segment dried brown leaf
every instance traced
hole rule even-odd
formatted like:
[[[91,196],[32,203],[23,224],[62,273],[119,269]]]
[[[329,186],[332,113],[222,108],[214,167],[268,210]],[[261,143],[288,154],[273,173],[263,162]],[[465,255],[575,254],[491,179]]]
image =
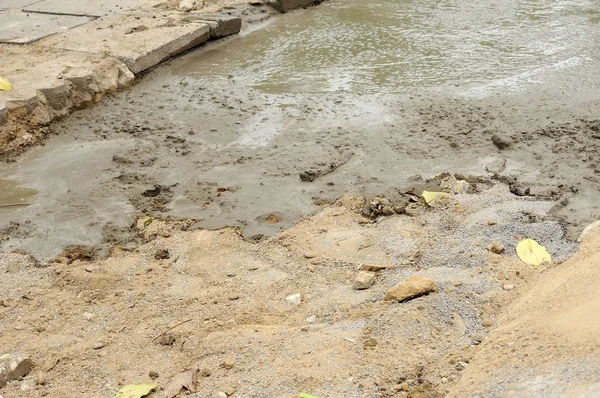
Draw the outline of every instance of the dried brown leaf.
[[[172,398],[178,395],[181,391],[184,388],[192,392],[196,391],[197,376],[198,368],[193,368],[181,372],[172,377],[172,378],[168,384],[165,388],[165,398]]]

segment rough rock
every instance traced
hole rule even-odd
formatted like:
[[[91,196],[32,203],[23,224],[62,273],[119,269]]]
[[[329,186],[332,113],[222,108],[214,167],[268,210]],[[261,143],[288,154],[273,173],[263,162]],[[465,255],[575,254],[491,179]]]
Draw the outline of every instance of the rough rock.
[[[502,150],[507,148],[512,145],[513,142],[511,138],[505,135],[496,133],[492,137],[492,141],[496,147]]]
[[[503,244],[498,242],[493,242],[488,245],[487,250],[491,252],[496,254],[500,254],[504,252],[505,250],[505,248]]]
[[[178,9],[183,12],[187,12],[198,9],[198,4],[196,0],[183,0],[178,4]]]
[[[364,271],[360,271],[357,275],[354,282],[353,288],[357,290],[362,290],[370,288],[373,284],[375,282],[376,276],[373,272]]]
[[[34,364],[31,359],[24,355],[4,354],[0,356],[0,388],[4,387],[7,383],[18,379],[28,374]]]
[[[292,294],[287,296],[286,299],[285,299],[288,304],[296,305],[296,306],[301,304],[302,300],[300,292],[295,294]]]
[[[470,192],[472,189],[472,187],[470,183],[464,180],[453,180],[452,184],[450,185],[450,189],[453,193],[458,194],[462,194]]]
[[[169,259],[170,258],[170,254],[168,249],[159,249],[155,252],[154,257],[157,260],[165,259]]]
[[[390,269],[396,268],[396,266],[390,265],[369,264],[362,264],[359,269],[359,271],[368,271],[375,272]]]
[[[436,291],[436,284],[430,279],[420,275],[413,275],[404,281],[400,282],[386,292],[385,300],[405,301]]]
[[[228,370],[233,368],[235,365],[235,359],[233,358],[226,358],[223,362],[222,364],[223,368],[228,369]]]

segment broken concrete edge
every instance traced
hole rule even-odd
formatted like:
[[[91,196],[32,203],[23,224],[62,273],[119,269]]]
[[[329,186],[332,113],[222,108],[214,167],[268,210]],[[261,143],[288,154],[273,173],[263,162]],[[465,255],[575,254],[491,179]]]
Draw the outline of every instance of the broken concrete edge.
[[[242,26],[242,22],[241,18],[217,13],[213,14],[193,13],[189,13],[185,18],[191,21],[206,23],[210,29],[210,38],[219,38],[240,33]]]
[[[276,0],[274,1],[270,1],[268,4],[272,7],[281,12],[284,13],[297,9],[302,8],[308,8],[306,7],[317,5],[321,3],[326,0]]]
[[[113,56],[107,59],[114,64],[108,69],[96,65],[92,73],[81,76],[64,77],[66,83],[45,88],[36,89],[36,96],[28,98],[9,100],[4,104],[0,103],[0,156],[5,158],[19,153],[26,148],[43,141],[48,134],[48,125],[52,122],[68,115],[76,110],[91,106],[100,101],[105,93],[127,88],[134,83],[136,76],[169,59],[193,48],[210,39],[216,39],[239,33],[242,26],[241,18],[219,13],[212,14],[190,13],[187,18],[196,22],[203,22],[208,28],[208,32],[197,35],[185,35],[160,48],[162,55],[150,53],[145,54],[135,59]],[[278,0],[267,3],[277,10],[284,13],[296,9],[320,4],[325,0]],[[99,75],[114,75],[108,85],[103,79],[99,79]]]
[[[134,58],[118,56],[119,59],[124,62],[132,73],[136,75],[157,65],[164,61],[195,47],[207,41],[211,38],[209,25],[205,24],[198,24],[198,28],[191,32],[180,36],[175,39],[140,56]]]
[[[127,87],[133,83],[135,77],[125,64],[118,60],[109,58],[96,64],[92,73],[88,72],[82,75],[72,75],[66,74],[58,83],[54,82],[51,86],[35,89],[35,95],[27,98],[10,99],[4,104],[0,104],[0,155],[6,155],[17,152],[21,149],[39,142],[48,134],[47,126],[53,121],[66,116],[76,110],[91,106],[100,101],[103,95],[108,92]]]
[[[35,93],[28,97],[6,100],[5,104],[0,104],[0,157],[15,154],[21,150],[42,141],[48,133],[47,126],[52,122],[68,115],[76,110],[92,106],[101,100],[104,94],[128,87],[134,83],[136,77],[164,61],[196,47],[212,38],[218,38],[238,33],[241,29],[241,18],[235,17],[205,15],[201,18],[211,18],[210,23],[199,23],[197,29],[138,57],[134,58],[107,55],[98,63],[94,63],[92,73],[87,72],[81,75],[62,76],[60,83],[52,82],[48,87],[36,88]]]

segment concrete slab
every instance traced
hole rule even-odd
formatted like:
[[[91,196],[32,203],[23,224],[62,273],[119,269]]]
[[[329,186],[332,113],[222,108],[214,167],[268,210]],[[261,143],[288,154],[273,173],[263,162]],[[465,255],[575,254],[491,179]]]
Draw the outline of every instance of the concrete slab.
[[[112,13],[129,11],[140,7],[140,0],[43,0],[34,4],[27,6],[24,10],[30,12],[35,12],[72,15],[89,16],[99,17]]]
[[[41,0],[0,0],[0,10],[9,9],[19,9],[23,7],[31,5],[38,2],[43,1]]]
[[[36,14],[28,14],[20,12],[0,12],[0,43],[16,43],[21,44],[30,43],[45,37],[59,33],[63,33],[76,26],[84,24],[92,20],[87,17],[81,17],[58,15]]]
[[[296,9],[301,8],[305,8],[309,6],[319,4],[325,0],[276,0],[267,3],[279,11],[284,13]]]
[[[122,60],[132,72],[136,74],[149,68],[169,58],[206,41],[210,38],[210,29],[207,24],[182,20],[180,13],[174,13],[169,17],[165,17],[163,12],[161,18],[152,18],[151,12],[135,14],[117,14],[104,17],[96,20],[72,30],[63,35],[52,37],[43,41],[41,45],[52,48],[99,54],[107,54]]]
[[[124,63],[114,58],[93,54],[45,48],[36,44],[23,46],[0,44],[0,63],[2,67],[2,76],[10,81],[13,89],[9,91],[0,91],[0,155],[2,150],[9,151],[31,144],[38,139],[42,139],[45,133],[40,128],[55,119],[69,114],[74,110],[93,105],[101,99],[104,93],[128,86],[135,79]]]
[[[82,91],[88,90],[92,93],[110,91],[127,84],[133,80],[133,76],[122,63],[116,60],[87,53],[59,50],[38,49],[35,53],[27,51],[27,47],[2,45],[0,49],[0,63],[6,57],[12,59],[11,63],[3,66],[2,75],[11,82],[12,90],[0,92],[0,107],[5,106],[9,112],[24,107],[31,108],[42,99],[44,103],[56,110],[66,107],[64,99],[67,86]],[[84,86],[85,81],[90,75],[95,80]],[[80,103],[75,99],[73,104],[78,107]]]
[[[212,38],[219,38],[239,33],[242,26],[242,21],[240,17],[223,14],[213,14],[189,13],[187,15],[187,19],[192,21],[205,22],[210,26],[210,33]]]

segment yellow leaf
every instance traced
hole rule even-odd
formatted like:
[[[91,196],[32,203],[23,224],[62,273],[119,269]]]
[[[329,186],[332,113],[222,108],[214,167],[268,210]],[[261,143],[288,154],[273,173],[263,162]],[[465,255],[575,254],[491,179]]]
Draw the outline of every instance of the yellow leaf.
[[[447,193],[443,192],[437,192],[423,191],[422,196],[425,201],[427,204],[431,204],[437,198],[448,198],[451,196]]]
[[[148,394],[158,386],[156,382],[150,384],[136,384],[138,385],[130,384],[125,386],[117,393],[116,398],[140,398]]]
[[[552,262],[550,254],[546,251],[545,247],[541,246],[534,240],[528,238],[520,241],[516,247],[516,251],[518,256],[524,263],[532,265],[539,265],[546,262]]]
[[[10,91],[12,88],[10,82],[6,79],[0,77],[0,91]]]

